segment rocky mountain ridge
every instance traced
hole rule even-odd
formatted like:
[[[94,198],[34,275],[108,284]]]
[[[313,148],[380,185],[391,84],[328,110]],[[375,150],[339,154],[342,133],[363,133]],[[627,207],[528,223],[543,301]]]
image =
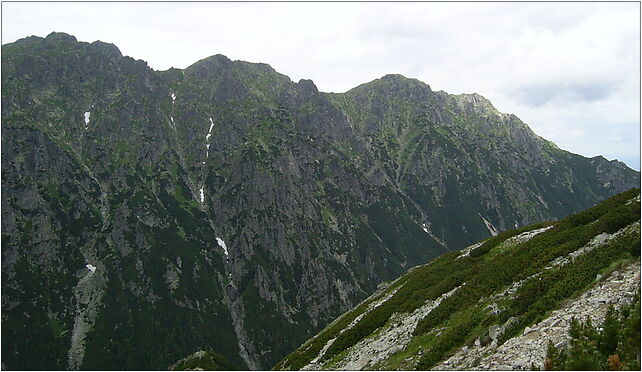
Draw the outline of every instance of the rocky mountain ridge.
[[[473,348],[465,346],[452,356],[436,366],[434,370],[506,370],[530,370],[533,365],[543,368],[546,358],[547,346],[549,342],[559,348],[568,344],[571,319],[582,321],[590,320],[592,324],[602,325],[609,305],[620,306],[632,303],[640,291],[640,261],[636,260],[622,267],[620,271],[614,271],[604,278],[599,278],[595,287],[583,294],[577,299],[555,311],[547,318],[532,326],[525,329],[522,335],[512,338],[498,348],[497,339],[502,329],[497,327],[495,332],[488,332],[492,342],[484,346],[476,342]]]
[[[556,223],[504,233],[501,239],[490,239],[441,257],[435,262],[417,267],[395,281],[389,283],[358,306],[329,324],[324,331],[308,341],[278,364],[276,369],[329,370],[415,369],[454,370],[528,370],[544,368],[549,343],[558,348],[566,346],[570,340],[569,331],[573,319],[599,325],[604,321],[609,305],[620,307],[640,299],[640,248],[639,190],[631,190],[589,210]],[[503,266],[505,261],[515,264],[519,261],[507,256],[547,257],[526,274],[522,275]],[[493,278],[478,276],[491,274],[484,264],[508,277],[500,277],[502,285],[493,285]],[[466,274],[446,274],[446,278],[441,277],[440,271],[455,266]],[[571,236],[578,233],[584,236],[576,242]],[[523,250],[539,250],[543,252],[530,253]],[[470,289],[476,286],[480,292]]]
[[[182,70],[153,71],[142,61],[123,56],[116,46],[100,42],[84,43],[67,34],[53,33],[45,38],[32,37],[2,46],[2,359],[8,368],[43,369],[162,369],[198,349],[213,350],[241,368],[268,368],[342,312],[372,293],[380,282],[393,279],[408,268],[507,228],[564,216],[639,183],[639,173],[602,158],[587,159],[561,150],[532,133],[515,115],[499,114],[480,96],[450,96],[416,80],[390,75],[341,94],[321,93],[309,79],[294,83],[267,65],[234,61],[217,54]]]

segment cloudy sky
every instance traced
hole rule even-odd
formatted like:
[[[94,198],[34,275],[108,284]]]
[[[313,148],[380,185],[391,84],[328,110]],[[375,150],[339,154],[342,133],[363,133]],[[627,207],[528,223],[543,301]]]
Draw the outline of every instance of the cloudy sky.
[[[32,35],[44,36],[53,31],[67,32],[84,41],[100,40],[116,44],[124,54],[147,61],[152,68],[162,70],[172,67],[184,68],[202,58],[219,53],[234,59],[267,63],[296,82],[302,78],[312,79],[322,91],[341,92],[389,73],[397,73],[424,81],[434,89],[453,93],[478,93],[490,99],[500,111],[516,114],[539,135],[553,141],[562,148],[588,157],[599,155],[623,161],[633,168],[640,170],[640,3],[255,3],[12,3],[2,2],[2,44]]]

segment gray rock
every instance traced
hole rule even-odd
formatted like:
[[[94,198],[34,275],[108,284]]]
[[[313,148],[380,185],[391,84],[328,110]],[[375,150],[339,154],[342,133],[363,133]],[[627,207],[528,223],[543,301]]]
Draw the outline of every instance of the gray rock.
[[[498,338],[501,334],[499,333],[500,329],[500,326],[498,325],[494,325],[490,326],[488,331],[489,335],[492,340],[497,340]]]
[[[480,345],[483,347],[491,343],[492,339],[487,335],[485,335],[481,337],[480,341]]]

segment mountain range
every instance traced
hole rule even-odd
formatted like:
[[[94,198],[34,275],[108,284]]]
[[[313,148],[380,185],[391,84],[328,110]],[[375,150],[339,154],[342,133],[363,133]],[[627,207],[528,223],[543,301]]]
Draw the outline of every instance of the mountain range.
[[[123,56],[116,46],[101,42],[85,43],[61,32],[44,37],[28,37],[2,47],[2,364],[8,369],[165,369],[183,357],[201,349],[216,353],[242,369],[268,369],[334,319],[375,292],[381,283],[395,279],[410,268],[506,230],[564,217],[639,184],[641,175],[620,162],[571,154],[533,133],[517,116],[498,112],[488,100],[477,94],[453,95],[432,89],[426,83],[392,74],[341,93],[323,93],[309,80],[292,81],[267,65],[230,60],[221,54],[206,58],[182,70],[154,71],[143,61]]]

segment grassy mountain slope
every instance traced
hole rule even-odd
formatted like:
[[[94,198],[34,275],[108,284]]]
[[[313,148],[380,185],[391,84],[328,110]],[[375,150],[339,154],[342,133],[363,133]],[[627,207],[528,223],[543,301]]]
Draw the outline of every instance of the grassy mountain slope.
[[[425,265],[415,268],[334,321],[324,330],[276,365],[275,369],[355,369],[429,369],[467,345],[494,342],[497,347],[547,317],[551,311],[590,288],[608,272],[636,261],[639,267],[640,243],[640,218],[639,189],[631,189],[584,211],[556,222],[536,225],[505,232],[474,245],[462,252],[453,252],[442,256]]]

